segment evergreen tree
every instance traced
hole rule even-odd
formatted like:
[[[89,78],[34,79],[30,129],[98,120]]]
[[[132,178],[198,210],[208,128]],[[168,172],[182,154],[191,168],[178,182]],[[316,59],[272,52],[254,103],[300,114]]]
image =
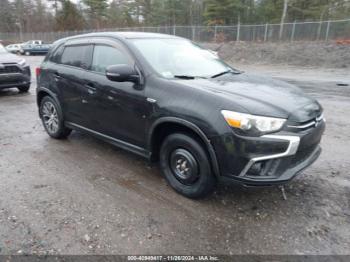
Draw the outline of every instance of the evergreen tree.
[[[84,26],[84,20],[82,16],[74,3],[73,3],[69,0],[64,0],[62,3],[62,7],[61,9],[57,11],[55,29],[61,31],[65,31],[82,30]]]
[[[97,29],[101,28],[101,25],[105,22],[107,18],[108,0],[83,0],[83,2],[87,7],[87,13],[90,20],[91,26]]]
[[[242,17],[244,8],[245,7],[240,0],[205,0],[205,11],[204,15],[208,24],[218,24],[220,25],[233,24],[237,23],[238,20],[242,21]]]
[[[235,24],[239,21],[243,24],[280,23],[283,11],[284,0],[73,0],[0,0],[0,32],[34,32],[58,30],[79,30],[84,28],[97,29],[108,27],[161,26],[202,25],[230,25]],[[350,0],[288,0],[285,22],[302,21],[323,21],[349,18],[350,10]],[[48,9],[54,8],[54,12]]]
[[[125,1],[119,0],[113,0],[110,5],[107,12],[108,22],[108,27],[130,27],[134,26],[134,21],[131,15],[130,11],[130,7],[123,2]]]

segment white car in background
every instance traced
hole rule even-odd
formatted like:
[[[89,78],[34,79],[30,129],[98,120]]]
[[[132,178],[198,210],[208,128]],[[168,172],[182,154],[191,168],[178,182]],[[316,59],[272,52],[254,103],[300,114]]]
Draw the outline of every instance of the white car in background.
[[[6,50],[9,52],[16,54],[20,54],[21,52],[21,44],[13,44],[6,46]]]

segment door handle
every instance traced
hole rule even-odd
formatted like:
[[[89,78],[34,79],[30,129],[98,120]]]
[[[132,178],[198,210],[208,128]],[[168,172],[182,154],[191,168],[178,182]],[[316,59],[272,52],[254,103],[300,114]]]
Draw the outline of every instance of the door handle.
[[[54,76],[55,81],[59,81],[62,77],[58,74],[60,73],[55,72],[54,75]]]
[[[93,84],[86,84],[85,87],[86,87],[89,94],[92,95],[96,93],[96,89]]]
[[[91,89],[88,89],[88,93],[91,95],[93,95],[97,92]]]
[[[96,90],[96,89],[93,84],[86,84],[85,87],[92,90]]]

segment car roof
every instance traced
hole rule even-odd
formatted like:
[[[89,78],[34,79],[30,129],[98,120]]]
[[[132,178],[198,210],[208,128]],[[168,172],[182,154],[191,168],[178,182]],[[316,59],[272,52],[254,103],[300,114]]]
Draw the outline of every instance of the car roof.
[[[138,32],[101,32],[99,33],[92,33],[80,36],[87,36],[91,37],[92,36],[99,36],[106,35],[114,37],[126,39],[145,38],[179,38],[176,36],[165,34],[156,33]]]
[[[55,42],[67,41],[87,37],[87,38],[94,37],[111,37],[119,39],[154,39],[158,38],[165,39],[180,39],[182,38],[172,35],[156,33],[136,32],[98,32],[96,33],[91,33],[73,36],[58,40],[58,41]]]

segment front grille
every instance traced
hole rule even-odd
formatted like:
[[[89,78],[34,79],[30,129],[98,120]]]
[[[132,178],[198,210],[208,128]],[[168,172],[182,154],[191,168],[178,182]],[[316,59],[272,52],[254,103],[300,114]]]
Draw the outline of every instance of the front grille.
[[[323,113],[315,118],[302,123],[298,123],[297,125],[288,125],[288,129],[289,128],[299,131],[302,131],[310,129],[315,127],[319,125],[324,120]]]
[[[18,73],[21,72],[20,68],[14,65],[7,65],[3,67],[0,67],[0,74]]]

